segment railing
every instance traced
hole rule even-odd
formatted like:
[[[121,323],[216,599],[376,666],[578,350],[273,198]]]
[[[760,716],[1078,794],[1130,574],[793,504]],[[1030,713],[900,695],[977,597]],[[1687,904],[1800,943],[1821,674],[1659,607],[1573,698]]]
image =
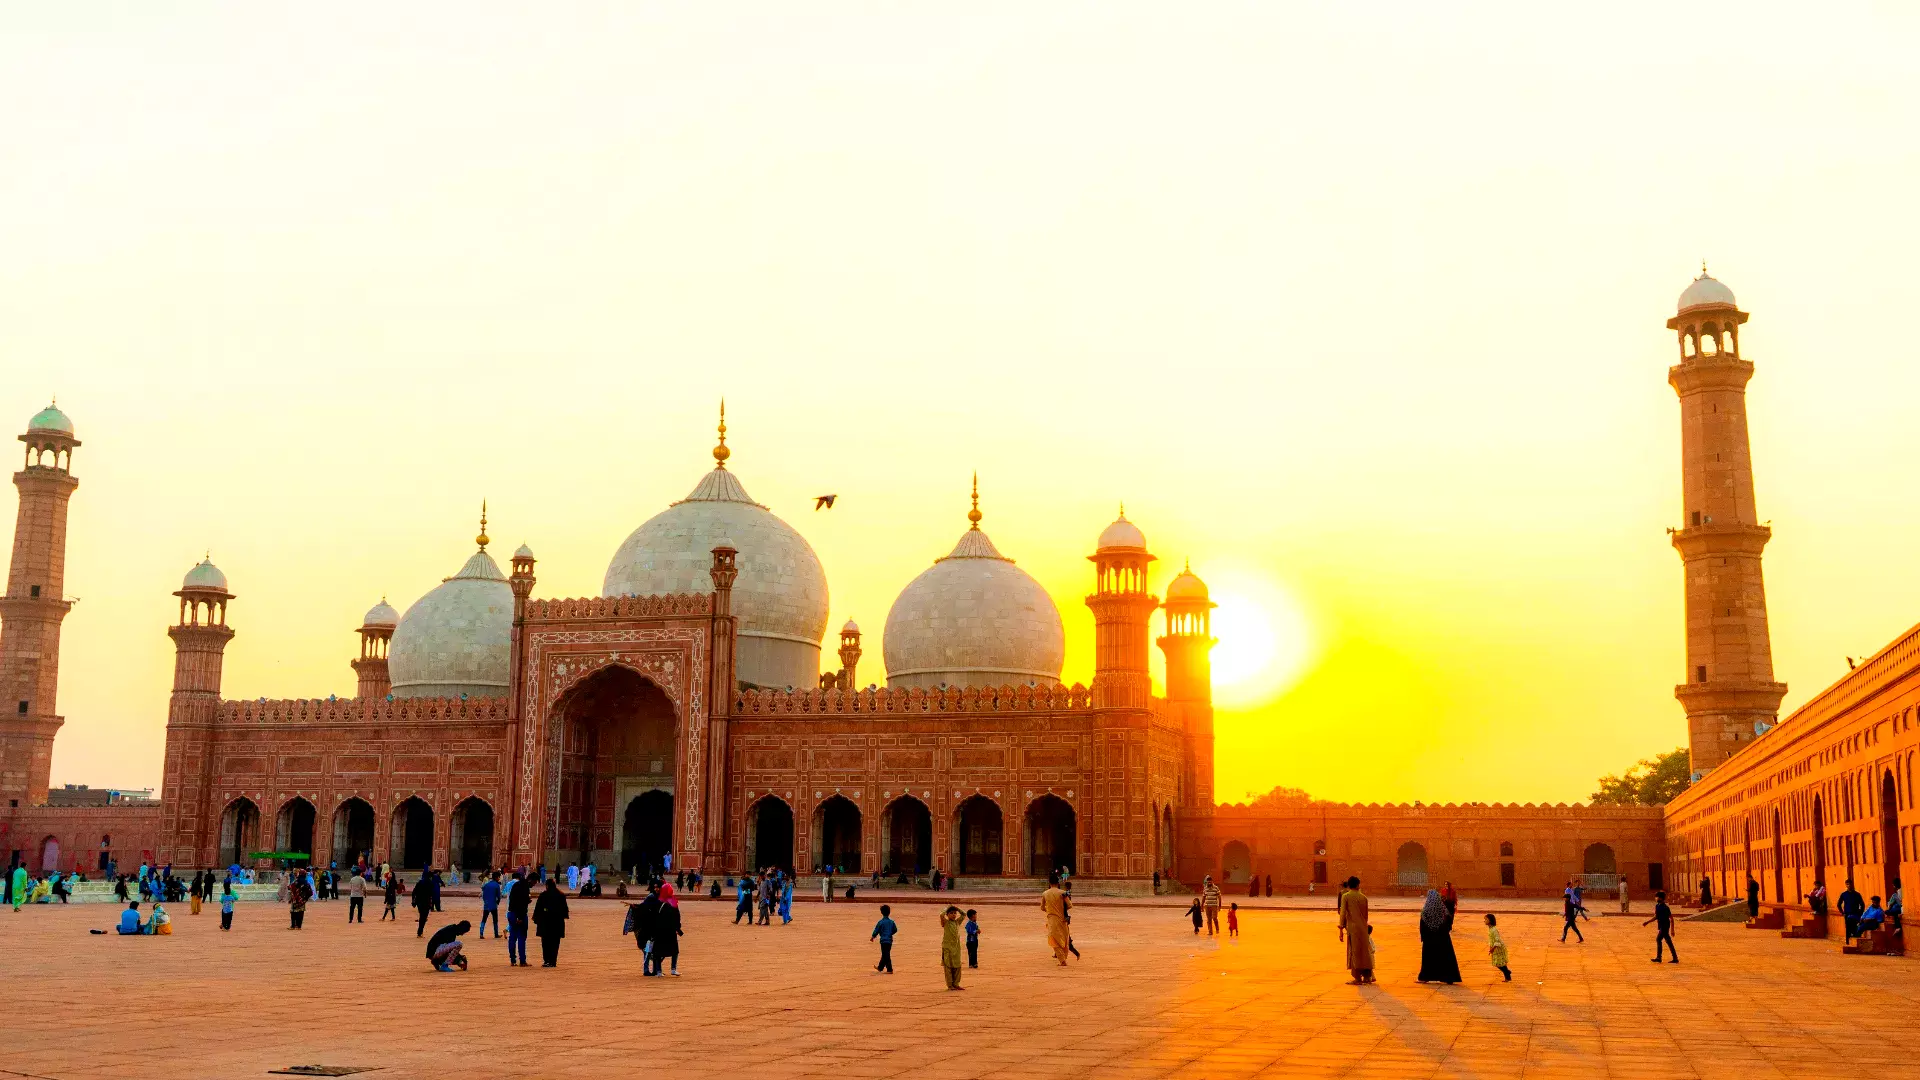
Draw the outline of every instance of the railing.
[[[1429,888],[1431,880],[1430,875],[1424,871],[1401,871],[1396,873],[1391,877],[1391,882],[1395,887],[1416,888]]]

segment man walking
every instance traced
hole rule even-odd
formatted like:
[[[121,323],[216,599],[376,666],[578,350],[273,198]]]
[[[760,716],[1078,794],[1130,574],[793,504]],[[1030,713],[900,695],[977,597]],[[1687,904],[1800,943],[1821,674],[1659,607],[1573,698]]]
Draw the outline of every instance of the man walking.
[[[1203,878],[1202,905],[1208,936],[1215,936],[1219,931],[1219,912],[1221,905],[1221,893],[1210,874]]]
[[[1584,937],[1577,923],[1582,909],[1577,899],[1575,890],[1570,886],[1563,894],[1563,911],[1564,923],[1561,942],[1564,943],[1568,930],[1572,931],[1580,943],[1584,943]]]
[[[437,879],[429,866],[422,874],[414,889],[412,902],[417,912],[418,919],[416,937],[424,937],[424,924],[437,906]]]
[[[1672,937],[1672,912],[1666,901],[1666,891],[1657,891],[1653,917],[1643,922],[1643,926],[1649,923],[1657,923],[1656,955],[1651,962],[1661,963],[1663,949],[1671,952],[1671,962],[1677,964],[1678,960],[1677,949],[1674,945]]]
[[[488,874],[481,890],[483,908],[477,937],[483,939],[489,918],[493,921],[496,940],[501,936],[498,908],[501,894],[501,886],[498,872]]]
[[[528,911],[532,895],[531,886],[521,871],[517,870],[513,873],[507,900],[507,943],[510,965],[529,966],[526,956],[526,943],[528,931]]]

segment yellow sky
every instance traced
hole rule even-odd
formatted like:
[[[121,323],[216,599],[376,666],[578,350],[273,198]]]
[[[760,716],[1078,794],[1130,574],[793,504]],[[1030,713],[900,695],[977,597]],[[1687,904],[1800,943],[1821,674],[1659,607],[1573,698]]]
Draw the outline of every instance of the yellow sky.
[[[974,468],[993,540],[1050,588],[1069,625],[1069,679],[1088,675],[1087,550],[1122,498],[1171,574],[1182,557],[1302,651],[1297,685],[1256,675],[1219,717],[1221,794],[1286,784],[1338,799],[1575,800],[1603,773],[1682,742],[1680,567],[1661,530],[1679,519],[1678,428],[1665,319],[1703,254],[1748,310],[1758,499],[1776,534],[1766,562],[1778,670],[1793,706],[1920,616],[1911,479],[1920,360],[1904,323],[1916,282],[1916,19],[1902,6],[1435,9],[1432,5],[1078,5],[745,5],[331,8],[7,4],[0,20],[0,420],[19,426],[55,392],[83,438],[72,519],[56,783],[157,784],[170,670],[171,589],[208,546],[237,591],[225,686],[230,696],[350,694],[354,625],[383,592],[402,608],[462,562],[484,496],[498,542],[536,547],[543,595],[593,594],[619,541],[707,468],[714,401],[727,395],[733,464],[750,491],[803,530],[826,564],[834,614],[879,629],[893,595],[960,533]]]

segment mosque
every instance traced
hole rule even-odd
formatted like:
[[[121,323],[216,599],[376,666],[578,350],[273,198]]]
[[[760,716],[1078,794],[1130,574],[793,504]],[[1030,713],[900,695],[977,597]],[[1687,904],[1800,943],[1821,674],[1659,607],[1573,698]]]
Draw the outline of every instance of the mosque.
[[[1095,672],[1089,685],[1062,685],[1063,619],[1048,594],[982,531],[977,487],[960,537],[899,593],[885,623],[882,679],[862,679],[862,629],[845,623],[828,658],[828,580],[801,533],[754,500],[730,464],[723,415],[712,463],[686,496],[639,526],[612,555],[599,597],[536,598],[536,554],[523,544],[501,569],[484,528],[452,574],[404,611],[375,603],[358,629],[357,697],[237,701],[220,696],[233,590],[209,560],[181,580],[161,798],[156,804],[48,805],[65,572],[63,567],[76,427],[51,405],[28,421],[12,564],[0,612],[0,688],[0,847],[35,868],[158,859],[178,867],[220,866],[266,850],[310,852],[317,863],[368,855],[406,867],[588,862],[621,869],[665,863],[721,873],[769,864],[855,873],[945,870],[972,887],[1028,885],[1065,866],[1093,891],[1144,892],[1156,873],[1192,884],[1205,874],[1298,892],[1357,873],[1373,890],[1417,890],[1442,880],[1487,895],[1555,894],[1570,875],[1645,890],[1706,879],[1724,896],[1755,876],[1775,919],[1805,915],[1799,898],[1840,869],[1883,894],[1920,850],[1913,771],[1920,739],[1920,627],[1903,636],[1781,722],[1760,560],[1771,531],[1756,511],[1744,392],[1754,370],[1738,342],[1748,315],[1703,267],[1666,323],[1679,349],[1667,380],[1680,399],[1683,516],[1670,538],[1683,563],[1685,676],[1674,691],[1686,716],[1695,783],[1668,807],[1505,804],[1215,804],[1208,588],[1188,569],[1150,591],[1154,559],[1143,531],[1121,513],[1091,544]],[[1147,659],[1157,613],[1165,692],[1154,694]]]

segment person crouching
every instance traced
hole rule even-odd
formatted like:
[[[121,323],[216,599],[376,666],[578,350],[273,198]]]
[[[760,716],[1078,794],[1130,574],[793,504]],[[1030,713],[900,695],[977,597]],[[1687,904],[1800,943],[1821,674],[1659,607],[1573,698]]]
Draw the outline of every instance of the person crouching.
[[[436,971],[449,972],[456,966],[464,972],[468,966],[468,960],[463,954],[463,945],[458,936],[471,930],[471,923],[465,920],[442,927],[427,941],[426,956]]]

